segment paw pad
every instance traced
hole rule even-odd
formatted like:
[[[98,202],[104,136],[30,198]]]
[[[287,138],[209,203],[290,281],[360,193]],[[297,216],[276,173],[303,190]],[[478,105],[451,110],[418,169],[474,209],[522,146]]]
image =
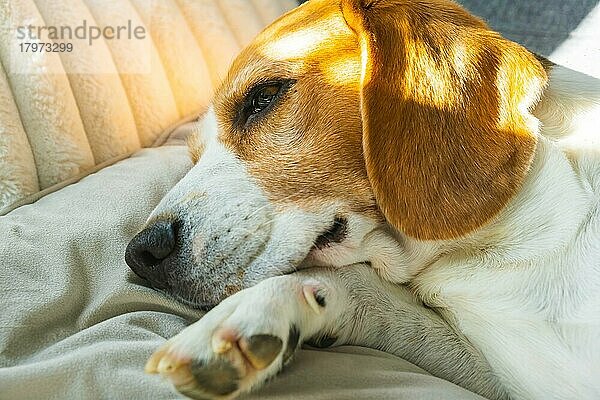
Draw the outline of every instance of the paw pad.
[[[239,342],[240,349],[246,358],[254,368],[260,370],[264,369],[270,365],[280,353],[283,346],[283,341],[278,337],[266,334],[257,334],[259,335],[254,335],[247,339],[242,338]]]
[[[193,386],[195,391],[201,391],[208,395],[204,397],[223,396],[232,393],[238,389],[240,377],[238,370],[227,359],[216,359],[204,364],[201,360],[194,360],[190,366],[190,371],[196,382]],[[177,387],[178,390],[185,394],[181,387]]]

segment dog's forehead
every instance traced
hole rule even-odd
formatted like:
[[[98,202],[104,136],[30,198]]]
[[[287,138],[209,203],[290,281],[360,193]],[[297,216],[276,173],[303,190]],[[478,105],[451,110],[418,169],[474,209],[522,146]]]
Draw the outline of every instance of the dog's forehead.
[[[283,60],[306,59],[328,47],[333,48],[333,44],[338,42],[340,38],[352,37],[353,33],[347,25],[340,10],[339,4],[334,1],[318,1],[306,3],[280,18],[258,35],[255,41],[256,50],[268,59],[275,60]]]
[[[355,36],[345,22],[337,2],[316,0],[306,3],[281,17],[263,31],[244,49],[233,63],[224,82],[216,96],[217,102],[244,93],[256,82],[273,77],[293,77],[301,74],[316,64],[335,64],[328,69],[338,71],[348,67],[348,53],[353,53],[351,58],[355,59],[355,50],[357,46]]]

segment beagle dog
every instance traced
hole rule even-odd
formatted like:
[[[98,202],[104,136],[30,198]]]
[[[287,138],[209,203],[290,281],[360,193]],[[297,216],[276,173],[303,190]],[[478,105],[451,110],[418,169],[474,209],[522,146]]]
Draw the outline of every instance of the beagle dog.
[[[229,399],[258,386],[279,372],[303,341],[318,345],[353,344],[377,348],[399,355],[431,372],[491,399],[600,399],[600,81],[551,63],[503,37],[450,0],[311,0],[270,25],[240,54],[189,141],[194,167],[157,206],[146,226],[130,243],[125,254],[129,265],[156,288],[195,307],[212,310],[152,354],[145,370],[166,376],[179,391],[192,397]]]

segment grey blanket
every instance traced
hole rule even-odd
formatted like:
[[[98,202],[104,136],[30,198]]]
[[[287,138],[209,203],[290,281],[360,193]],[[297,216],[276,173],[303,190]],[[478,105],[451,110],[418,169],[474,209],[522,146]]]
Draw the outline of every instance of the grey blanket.
[[[167,298],[144,286],[126,266],[123,256],[126,245],[164,194],[183,176],[190,166],[186,148],[180,144],[146,150],[43,198],[33,205],[24,206],[0,218],[0,399],[171,399],[180,397],[161,377],[145,375],[142,370],[147,357],[163,342],[200,317],[199,313]],[[250,397],[280,399],[442,399],[472,399],[480,398],[450,383],[436,378],[402,359],[378,351],[354,347],[344,347],[328,351],[302,350],[295,361],[277,380]]]

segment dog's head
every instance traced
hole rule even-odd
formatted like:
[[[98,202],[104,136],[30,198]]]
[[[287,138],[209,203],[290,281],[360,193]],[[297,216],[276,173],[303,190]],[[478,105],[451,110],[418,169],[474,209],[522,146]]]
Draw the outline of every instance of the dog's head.
[[[195,167],[158,205],[144,230],[128,245],[127,262],[136,272],[177,297],[199,306],[214,304],[226,296],[263,279],[313,265],[339,266],[364,261],[383,272],[402,265],[402,239],[445,240],[467,235],[493,218],[519,189],[536,149],[537,121],[529,112],[546,82],[546,73],[532,54],[488,29],[485,24],[452,2],[444,0],[312,0],[267,27],[238,57],[190,141],[190,151]]]

